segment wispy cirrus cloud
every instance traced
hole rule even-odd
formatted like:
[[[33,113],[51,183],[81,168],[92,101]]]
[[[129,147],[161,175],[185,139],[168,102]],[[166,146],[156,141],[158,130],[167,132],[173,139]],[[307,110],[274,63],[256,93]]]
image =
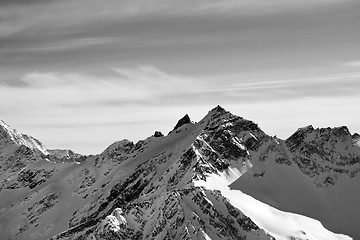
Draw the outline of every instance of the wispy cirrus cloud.
[[[12,86],[14,90],[22,89],[23,94],[31,96],[36,99],[39,92],[42,97],[56,97],[48,102],[63,107],[110,107],[131,104],[144,105],[161,105],[209,102],[224,102],[241,101],[252,102],[310,97],[318,97],[341,96],[358,94],[360,87],[360,72],[347,73],[308,78],[290,79],[245,79],[240,76],[234,76],[229,79],[218,75],[216,79],[204,77],[192,77],[176,73],[169,73],[152,66],[141,66],[133,68],[111,68],[107,74],[101,75],[79,73],[33,72],[26,74],[12,85],[10,81],[0,82],[4,86]]]
[[[268,59],[278,53],[275,49],[289,48],[278,52],[284,55],[300,47],[298,59],[302,59],[308,50],[302,51],[303,46],[312,46],[315,41],[304,42],[301,38],[291,39],[297,32],[298,22],[302,23],[304,18],[309,19],[302,24],[310,26],[307,22],[317,22],[315,9],[323,9],[315,5],[325,6],[349,2],[346,0],[261,0],[257,1],[239,0],[210,1],[194,0],[187,1],[163,0],[148,1],[144,0],[125,1],[121,0],[109,0],[105,2],[97,0],[89,0],[85,3],[81,0],[56,0],[46,1],[36,0],[34,4],[20,0],[13,4],[9,2],[0,8],[0,68],[9,67],[22,74],[33,70],[61,72],[82,72],[86,69],[95,69],[98,65],[110,63],[115,65],[122,62],[132,61],[136,64],[145,64],[158,65],[166,68],[169,64],[184,65],[189,69],[199,69],[199,65],[207,66],[207,62],[217,65],[217,69],[226,68],[227,64],[222,64],[223,60],[227,61],[238,69],[235,63],[244,69],[249,65],[245,59],[249,57],[261,64],[263,57],[259,54],[266,54]],[[283,59],[280,55],[271,63],[286,67],[292,61],[279,62]],[[306,32],[301,36],[312,36],[316,39],[316,34]],[[324,39],[334,39],[325,34]],[[325,58],[324,53],[315,55]],[[297,13],[294,19],[291,10]],[[280,18],[274,12],[279,12]],[[338,36],[348,36],[344,33]],[[303,9],[310,8],[309,12]]]
[[[351,61],[345,62],[341,64],[342,66],[351,67],[360,67],[360,60],[353,60]]]
[[[65,0],[61,1],[57,0],[49,1],[44,0],[26,1],[25,0],[15,1],[5,0],[7,1],[0,1],[0,14],[1,18],[0,27],[0,38],[5,42],[22,37],[30,40],[41,32],[41,37],[52,36],[66,35],[70,36],[82,28],[88,28],[90,26],[96,30],[100,25],[101,28],[126,21],[130,19],[134,20],[151,19],[165,17],[203,16],[215,14],[222,15],[232,13],[236,15],[247,14],[262,14],[268,12],[273,12],[296,9],[300,7],[311,7],[315,5],[341,3],[347,2],[350,0],[320,0],[316,1],[304,0],[262,0],[258,1],[238,0],[226,0],[222,1],[214,0],[207,1],[197,0],[186,1],[166,0],[155,0],[150,2],[145,0],[136,0],[132,1],[120,0],[109,0],[105,2],[98,0],[89,0],[85,3],[80,0]]]
[[[310,107],[320,99],[324,105],[330,98],[332,103],[340,99],[347,98],[343,103],[359,96],[360,82],[360,72],[328,75],[310,78],[286,79],[249,78],[238,75],[228,78],[220,75],[212,78],[188,76],[174,71],[165,71],[153,66],[146,65],[135,67],[114,67],[102,74],[93,74],[77,72],[30,72],[21,77],[19,81],[24,84],[15,83],[9,88],[9,80],[5,83],[0,81],[0,96],[7,101],[0,101],[0,111],[11,112],[19,119],[23,116],[29,116],[23,122],[24,126],[39,130],[43,123],[45,128],[62,136],[65,131],[79,141],[93,137],[94,132],[108,140],[100,146],[104,148],[113,141],[122,137],[142,138],[144,133],[138,130],[140,126],[148,131],[145,136],[151,135],[154,128],[170,130],[171,126],[183,112],[189,111],[196,116],[195,121],[204,114],[200,111],[205,111],[218,104],[238,106],[250,112],[252,108],[257,109],[259,115],[269,112],[279,105],[286,106],[287,111],[294,107],[303,110]],[[84,149],[90,147],[84,142]],[[238,112],[246,116],[250,113]],[[113,133],[114,129],[118,129],[119,133]],[[276,110],[277,115],[284,111]],[[81,134],[74,134],[74,129]],[[296,102],[296,106],[292,106],[292,102]],[[44,133],[45,138],[49,133]]]
[[[200,79],[196,79],[180,74],[170,74],[160,70],[153,66],[140,66],[132,68],[110,68],[107,74],[101,75],[94,75],[82,73],[71,73],[49,72],[31,72],[24,75],[20,80],[25,83],[30,88],[51,88],[64,86],[64,87],[76,85],[79,87],[104,86],[102,87],[111,86],[117,86],[127,90],[142,90],[152,92],[161,92],[165,89],[175,91],[181,91],[181,89],[185,89],[189,86],[192,86],[192,89],[198,89],[202,87],[199,83]]]
[[[299,110],[313,109],[310,114],[305,112],[304,116],[313,115],[328,104],[330,120],[334,104],[340,99],[344,99],[337,107],[339,116],[354,117],[344,114],[345,109],[355,109],[360,95],[359,73],[338,74],[342,72],[357,71],[357,61],[346,63],[347,67],[339,63],[339,59],[356,59],[359,35],[358,27],[360,3],[353,0],[192,0],[185,1],[169,0],[108,0],[104,1],[96,0],[0,0],[0,114],[11,122],[35,123],[39,126],[48,123],[55,123],[54,127],[43,132],[45,137],[57,129],[59,138],[68,143],[69,138],[78,140],[116,136],[133,136],[140,133],[139,126],[153,130],[154,126],[146,124],[158,122],[159,129],[165,125],[160,120],[167,119],[170,124],[178,119],[178,115],[191,109],[195,115],[216,105],[236,105],[242,108],[246,105],[248,112],[255,111],[261,116],[266,112],[276,112],[267,122],[272,122],[278,114],[293,114],[297,120]],[[313,99],[324,99],[320,108],[314,104]],[[83,133],[81,137],[73,133],[75,128]],[[113,132],[121,130],[129,134],[121,135]],[[286,108],[274,111],[280,105]],[[92,131],[97,131],[97,136],[93,136]],[[72,128],[65,134],[66,127]],[[254,111],[254,105],[260,106]]]
[[[5,48],[0,50],[0,54],[9,52],[13,53],[22,53],[24,54],[33,52],[34,53],[49,52],[64,51],[62,50],[71,51],[72,49],[76,49],[90,47],[95,45],[106,44],[119,40],[114,38],[108,37],[110,38],[103,38],[95,37],[93,38],[66,39],[61,41],[56,41],[56,40],[43,43],[36,43],[24,44],[16,48],[10,47],[11,49],[10,51]]]
[[[0,6],[20,6],[24,5],[45,4],[51,4],[52,2],[53,1],[45,0],[34,0],[30,1],[26,0],[15,0],[17,1],[9,0],[1,0],[0,2]]]
[[[3,78],[5,79],[0,79],[0,86],[6,87],[17,88],[25,88],[30,87],[30,84],[26,82],[21,79],[16,78],[10,79],[12,78]]]

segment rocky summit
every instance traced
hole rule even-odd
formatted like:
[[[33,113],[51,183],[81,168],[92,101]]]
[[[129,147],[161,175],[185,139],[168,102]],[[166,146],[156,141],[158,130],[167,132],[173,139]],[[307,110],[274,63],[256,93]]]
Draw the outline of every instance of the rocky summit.
[[[345,239],[360,239],[360,231],[358,227],[360,194],[360,138],[358,134],[351,134],[346,127],[315,129],[311,126],[300,128],[286,140],[269,136],[254,122],[232,114],[218,105],[196,124],[186,114],[166,137],[157,130],[153,136],[135,143],[128,140],[117,141],[98,155],[85,156],[69,150],[47,150],[38,140],[13,130],[4,122],[0,121],[0,239],[85,239],[89,240],[112,239],[278,239],[316,240]]]

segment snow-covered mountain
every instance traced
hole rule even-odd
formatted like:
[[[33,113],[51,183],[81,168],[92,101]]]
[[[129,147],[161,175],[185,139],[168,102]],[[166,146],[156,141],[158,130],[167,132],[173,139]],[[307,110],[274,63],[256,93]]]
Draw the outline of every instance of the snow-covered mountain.
[[[158,131],[152,136],[136,143],[126,140],[116,142],[96,156],[83,156],[68,150],[48,150],[37,140],[18,133],[3,122],[0,127],[0,155],[1,167],[0,204],[0,239],[197,239],[351,239],[359,236],[354,219],[360,217],[357,205],[359,201],[358,174],[360,152],[359,135],[351,135],[346,128],[326,129],[314,129],[310,127],[300,129],[285,141],[267,135],[253,122],[234,115],[219,106],[213,109],[198,123],[192,122],[186,114],[166,137]]]
[[[266,144],[262,145],[252,157],[253,168],[230,186],[234,189],[238,189],[254,197],[279,209],[302,214],[320,220],[324,226],[336,232],[344,233],[360,240],[360,226],[358,221],[360,216],[360,178],[359,174],[360,168],[360,159],[359,134],[351,135],[347,127],[313,129],[312,125],[299,129],[285,141],[274,138],[268,140]]]

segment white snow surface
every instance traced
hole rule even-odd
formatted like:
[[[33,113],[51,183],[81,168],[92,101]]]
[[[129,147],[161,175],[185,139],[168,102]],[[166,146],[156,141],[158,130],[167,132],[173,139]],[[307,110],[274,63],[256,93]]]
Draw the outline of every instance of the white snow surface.
[[[240,210],[252,219],[256,224],[278,240],[298,239],[319,240],[346,240],[353,239],[348,236],[340,234],[335,234],[324,228],[320,222],[311,218],[297,214],[281,211],[262,202],[238,190],[230,189],[229,185],[240,177],[241,175],[240,171],[236,168],[228,168],[230,169],[219,174],[212,174],[207,177],[206,181],[201,180],[194,182],[195,186],[200,186],[212,190],[220,190],[223,195],[230,200],[231,204]]]
[[[355,143],[356,146],[360,147],[360,140],[357,140]]]
[[[359,239],[359,228],[358,217],[360,214],[360,209],[357,207],[360,200],[360,193],[358,190],[360,186],[359,178],[355,175],[354,177],[334,171],[324,171],[313,177],[304,174],[294,161],[291,165],[276,163],[276,155],[267,153],[265,161],[260,161],[257,153],[253,152],[251,160],[253,167],[239,179],[230,185],[230,189],[240,190],[249,195],[282,211],[291,212],[314,218],[320,221],[326,228],[330,229],[334,232],[349,235],[355,239]],[[331,145],[325,142],[324,146],[326,146],[334,152],[332,159],[341,159],[338,153],[349,153],[349,159],[353,156],[359,156],[357,147],[353,147],[349,138],[347,142],[339,141]],[[293,156],[287,147],[284,141],[279,139],[279,144],[273,144],[281,153],[286,159],[292,160]],[[331,177],[337,180],[335,184],[326,186],[315,186],[314,179],[324,179],[327,177]],[[324,161],[313,154],[310,156],[315,158],[318,164],[322,164],[323,170],[328,166],[340,167],[328,161]],[[343,169],[354,170],[359,167],[359,163],[341,166]],[[312,142],[314,133],[312,131],[307,138]],[[260,173],[264,173],[262,177],[255,177]],[[268,146],[264,143],[264,149]],[[264,151],[260,148],[259,152]]]
[[[16,239],[34,239],[47,238],[68,229],[70,220],[74,211],[79,210],[78,215],[86,215],[92,208],[96,209],[100,203],[99,199],[103,199],[108,195],[115,184],[130,175],[140,164],[144,164],[148,160],[168,151],[174,155],[161,165],[155,165],[156,171],[155,180],[163,175],[182,155],[184,151],[197,139],[202,140],[199,134],[204,130],[204,123],[184,125],[164,138],[155,138],[151,137],[145,140],[144,147],[122,159],[111,159],[106,155],[120,148],[129,141],[120,141],[113,144],[100,155],[87,158],[83,163],[54,163],[44,160],[33,163],[26,168],[33,168],[56,169],[55,173],[49,180],[33,189],[23,188],[12,190],[5,190],[0,192],[0,240],[9,233],[14,234],[20,228],[19,221],[25,219],[28,207],[39,201],[41,196],[48,195],[52,193],[56,194],[58,198],[56,207],[51,208],[39,216],[38,225],[34,227],[30,225],[29,231],[36,235],[26,236],[27,231]],[[239,178],[246,178],[253,170],[253,159],[244,161],[232,162],[232,167],[218,174],[211,174],[204,180],[195,181],[193,185],[212,190],[220,190],[222,195],[229,199],[230,203],[249,217],[260,227],[279,240],[295,239],[300,240],[347,240],[352,238],[345,235],[337,234],[329,231],[317,220],[301,215],[279,210],[256,199],[246,194],[234,187],[230,188],[230,184],[238,182]],[[117,209],[103,222],[103,227],[114,226],[117,232],[123,224],[136,225],[137,223],[127,216],[123,217],[121,209]],[[298,176],[291,171],[280,168],[276,177],[277,181],[273,182],[268,179],[267,170],[272,167],[265,165],[263,169],[255,169],[255,171],[266,170],[264,177],[258,178],[269,180],[274,186],[285,179],[296,182],[298,180],[291,175]],[[201,228],[199,237],[194,239],[211,239],[213,235],[205,233]],[[296,194],[302,200],[307,198],[307,192],[300,193]],[[149,223],[144,228],[144,232],[150,232],[153,226]],[[240,149],[244,147],[239,138],[235,143]],[[92,179],[97,179],[96,182],[83,183],[83,179]],[[205,199],[212,204],[216,204],[210,197]],[[209,121],[211,114],[204,118],[203,122]],[[257,140],[256,136],[250,133],[251,137]],[[308,181],[302,184],[312,184]],[[198,230],[198,225],[192,227]],[[186,184],[180,181],[179,185]],[[206,145],[212,150],[211,145]],[[84,186],[83,191],[79,186]],[[257,164],[254,168],[260,168]],[[142,200],[140,195],[138,202]]]
[[[23,145],[28,147],[31,149],[36,149],[40,151],[42,153],[46,155],[48,154],[47,150],[46,149],[41,143],[41,142],[37,140],[30,136],[23,134],[20,133],[14,129],[13,129],[6,123],[1,119],[0,120],[0,129],[2,128],[8,135],[13,142],[18,145]]]

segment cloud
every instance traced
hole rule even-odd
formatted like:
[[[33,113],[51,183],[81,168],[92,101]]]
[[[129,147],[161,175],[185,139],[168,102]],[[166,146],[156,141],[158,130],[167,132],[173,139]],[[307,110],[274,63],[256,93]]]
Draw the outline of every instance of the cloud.
[[[1,7],[12,6],[19,6],[24,5],[26,6],[31,5],[46,4],[50,4],[54,1],[48,0],[30,0],[32,1],[26,0],[2,0],[0,1],[0,5]]]
[[[352,60],[354,61],[345,62],[341,64],[341,65],[349,67],[360,67],[360,60]]]
[[[85,76],[79,74],[65,73],[65,74],[53,72],[41,73],[37,72],[33,72],[25,75],[20,79],[21,82],[26,83],[25,86],[32,88],[49,88],[53,87],[66,86],[78,83],[82,81],[84,81]]]
[[[157,105],[170,105],[212,103],[240,101],[247,102],[276,101],[280,100],[310,97],[321,97],[354,95],[359,94],[360,84],[360,72],[337,74],[319,77],[292,79],[267,80],[261,79],[244,79],[241,75],[228,78],[217,76],[216,80],[203,77],[193,77],[163,71],[153,66],[141,66],[132,68],[111,68],[107,74],[99,75],[79,73],[39,72],[26,73],[18,82],[2,84],[22,89],[32,95],[40,94],[46,97],[54,97],[49,102],[59,107],[72,108],[114,107],[132,105],[152,106]]]
[[[124,81],[121,83],[128,86],[125,87],[140,89],[145,89],[151,91],[162,93],[169,91],[171,92],[182,91],[185,89],[188,91],[197,90],[201,87],[199,80],[186,76],[178,74],[170,74],[160,70],[158,68],[151,66],[142,66],[135,68],[112,68]]]
[[[248,112],[256,112],[257,116],[271,113],[278,118],[280,113],[297,117],[300,110],[306,114],[306,109],[311,108],[313,112],[324,111],[322,107],[328,102],[329,116],[332,110],[333,102],[337,103],[337,109],[343,109],[339,104],[347,103],[346,109],[354,106],[358,99],[360,88],[360,72],[329,75],[319,77],[291,79],[263,79],[252,78],[236,75],[230,78],[219,75],[211,78],[187,76],[173,71],[165,71],[154,66],[147,65],[135,67],[114,67],[101,74],[93,74],[77,72],[31,72],[24,75],[20,80],[25,86],[0,86],[0,97],[6,101],[0,101],[0,109],[3,117],[10,122],[22,120],[22,125],[34,129],[41,130],[40,126],[44,125],[43,136],[60,136],[55,139],[76,139],[80,142],[92,138],[108,139],[106,144],[100,146],[104,148],[117,138],[128,137],[140,139],[152,134],[154,129],[158,129],[168,131],[180,116],[189,112],[195,120],[199,120],[210,108],[218,104],[226,106],[231,105],[243,110],[239,110],[238,114],[252,117]],[[13,120],[6,116],[9,112],[13,115]],[[322,105],[316,106],[320,98]],[[284,109],[274,109],[285,105]],[[32,134],[42,139],[40,135]],[[338,101],[345,98],[350,100]]]
[[[114,61],[151,59],[155,61],[171,51],[185,53],[184,48],[193,49],[192,53],[202,51],[207,47],[206,53],[211,53],[233,47],[227,42],[238,43],[236,51],[240,52],[244,48],[244,55],[256,44],[263,44],[258,41],[250,41],[255,38],[266,40],[278,32],[270,30],[275,26],[282,26],[282,24],[262,24],[258,22],[267,20],[237,18],[249,15],[258,15],[290,10],[301,11],[301,6],[313,6],[313,4],[327,4],[347,1],[323,0],[316,1],[304,0],[261,0],[257,1],[239,0],[211,1],[193,0],[188,1],[162,0],[147,1],[143,0],[126,1],[122,0],[109,0],[105,2],[97,0],[82,1],[78,0],[50,0],[45,4],[40,5],[44,0],[35,0],[36,4],[28,4],[21,0],[14,4],[7,4],[0,8],[0,65],[19,66],[19,71],[25,66],[38,64],[41,68],[46,65],[55,64],[68,67],[70,62],[75,60],[84,62],[108,60],[112,57]],[[155,53],[154,48],[162,48],[160,54]],[[159,62],[149,62],[155,65]],[[56,67],[53,71],[60,71]],[[239,43],[245,39],[244,44]]]
[[[179,74],[170,74],[162,71],[152,66],[141,66],[134,68],[114,68],[108,73],[101,76],[92,74],[76,73],[44,72],[35,72],[27,73],[17,81],[3,83],[4,86],[10,86],[15,90],[8,89],[9,93],[15,91],[21,92],[21,95],[16,95],[15,98],[22,99],[31,98],[33,103],[37,102],[41,105],[48,104],[63,107],[72,108],[95,107],[104,107],[122,106],[132,104],[148,105],[155,104],[164,104],[161,102],[174,95],[181,95],[188,94],[193,95],[197,92],[204,91],[206,85],[203,80],[196,79]],[[49,99],[44,102],[44,99]]]
[[[155,106],[164,108],[165,115],[170,115],[169,108],[174,115],[182,107],[231,103],[238,104],[270,103],[307,97],[339,97],[359,94],[359,82],[354,74],[341,76],[330,75],[319,78],[307,78],[289,79],[266,76],[271,71],[291,72],[291,68],[297,68],[292,72],[312,74],[318,70],[316,63],[351,54],[356,43],[345,41],[356,38],[356,10],[349,5],[339,8],[326,8],[332,4],[349,2],[345,0],[223,0],[192,0],[186,1],[164,0],[106,0],[34,0],[0,1],[0,99],[0,113],[18,113],[15,118],[27,122],[30,116],[38,116],[40,123],[78,119],[80,123],[94,118],[119,119],[126,122],[144,118],[144,108],[151,114]],[[224,78],[224,73],[234,74],[233,78]],[[140,109],[137,116],[132,115],[136,108]],[[340,50],[338,42],[345,43]],[[106,66],[119,66],[108,70]],[[98,123],[104,123],[103,119],[98,119]],[[342,33],[333,36],[333,32]],[[349,14],[348,9],[353,9]]]
[[[25,53],[29,52],[40,53],[45,51],[48,52],[62,51],[67,50],[65,51],[70,51],[73,49],[85,48],[91,46],[95,45],[106,44],[116,41],[116,39],[112,38],[99,38],[95,37],[97,38],[87,38],[73,39],[57,40],[49,41],[46,43],[41,44],[39,43],[35,43],[25,44],[16,48],[12,48],[11,51],[13,53]],[[2,49],[0,52],[6,52],[6,49]]]
[[[0,82],[0,86],[10,87],[17,88],[22,88],[29,87],[30,85],[30,84],[26,82],[21,79],[14,78],[14,79],[7,78],[5,79],[1,79]]]
[[[159,120],[154,121],[152,120],[144,120],[138,119],[140,120],[126,121],[108,121],[110,120],[104,121],[89,121],[85,122],[81,121],[77,122],[78,121],[60,122],[46,123],[40,122],[42,123],[36,122],[28,123],[24,124],[24,126],[33,128],[46,129],[50,128],[51,129],[55,128],[58,129],[69,129],[73,128],[77,129],[82,128],[96,127],[109,126],[107,127],[116,126],[121,126],[138,125],[148,123],[165,123],[165,121]]]
[[[154,0],[150,2],[146,0],[135,0],[131,1],[123,0],[109,0],[105,2],[98,0],[89,0],[85,2],[80,0],[66,0],[60,1],[52,0],[34,0],[28,1],[24,0],[16,1],[6,0],[0,2],[4,5],[0,10],[1,21],[0,28],[1,32],[8,32],[4,35],[10,35],[21,32],[28,34],[38,32],[54,34],[60,31],[67,31],[75,28],[98,24],[102,25],[110,23],[120,23],[128,20],[165,17],[202,16],[211,14],[223,14],[232,13],[237,15],[246,14],[262,14],[267,11],[274,12],[292,9],[299,10],[299,7],[303,6],[307,7],[322,4],[327,4],[348,2],[348,0],[320,0],[316,1],[306,0],[262,0],[258,1],[238,0],[223,0],[225,1],[213,0],[206,1],[200,0],[181,1],[173,0]],[[39,8],[39,4],[44,5]]]

